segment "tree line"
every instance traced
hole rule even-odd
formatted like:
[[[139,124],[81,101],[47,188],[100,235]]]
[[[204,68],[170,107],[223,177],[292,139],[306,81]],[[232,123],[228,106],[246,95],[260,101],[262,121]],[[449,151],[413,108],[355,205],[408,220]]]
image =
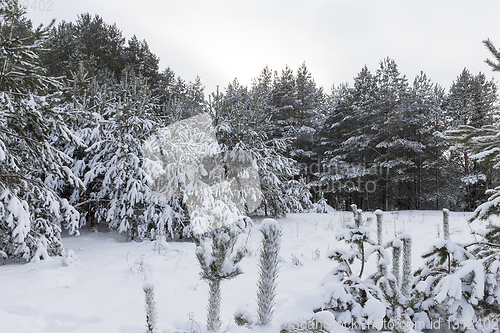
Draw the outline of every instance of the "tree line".
[[[105,23],[101,17],[83,13],[73,22],[60,22],[34,28],[20,6],[1,9],[0,138],[0,255],[11,259],[58,254],[62,249],[60,235],[63,229],[75,235],[82,226],[117,230],[134,238],[153,238],[159,235],[175,238],[188,237],[192,231],[182,198],[160,196],[151,189],[141,150],[143,142],[158,129],[201,113],[210,114],[222,153],[248,152],[257,163],[262,195],[260,214],[276,216],[312,209],[312,202],[324,200],[339,210],[357,202],[363,209],[436,209],[444,207],[467,210],[473,209],[485,199],[485,190],[495,184],[497,176],[492,165],[472,159],[468,151],[447,140],[446,131],[460,125],[479,126],[496,124],[497,86],[482,73],[474,74],[464,69],[447,92],[422,73],[410,84],[392,59],[383,59],[374,73],[365,66],[354,79],[354,85],[340,84],[328,92],[317,86],[305,63],[295,71],[287,66],[279,72],[266,67],[247,87],[236,79],[222,89],[206,96],[200,77],[188,83],[169,68],[160,71],[158,57],[152,53],[147,42],[134,36],[127,41],[117,26]]]

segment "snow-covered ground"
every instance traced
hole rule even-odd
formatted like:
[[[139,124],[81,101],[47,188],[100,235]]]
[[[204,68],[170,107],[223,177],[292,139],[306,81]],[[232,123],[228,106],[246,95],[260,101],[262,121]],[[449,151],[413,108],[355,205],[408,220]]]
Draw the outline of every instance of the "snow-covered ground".
[[[61,332],[113,332],[132,333],[145,331],[145,305],[142,287],[146,279],[154,284],[158,316],[158,332],[205,332],[205,324],[208,288],[205,282],[199,279],[199,267],[195,254],[195,244],[185,242],[169,243],[167,248],[158,253],[152,242],[133,243],[124,241],[121,236],[114,233],[84,233],[79,237],[64,237],[63,242],[66,249],[74,251],[77,259],[66,267],[59,256],[33,263],[11,263],[0,267],[0,332],[10,333]],[[312,310],[321,305],[321,295],[319,285],[323,277],[337,264],[324,256],[329,250],[338,247],[334,233],[353,217],[351,212],[332,212],[327,214],[290,214],[287,218],[278,220],[284,232],[281,253],[282,260],[278,282],[278,292],[273,323],[263,331],[278,332],[281,324],[312,315]],[[256,220],[255,225],[248,235],[241,235],[239,241],[247,247],[250,256],[243,259],[240,265],[245,273],[231,280],[222,282],[222,311],[223,331],[234,333],[252,331],[234,324],[233,316],[236,309],[245,307],[254,314],[256,310],[256,291],[260,220]],[[388,241],[401,232],[409,232],[413,238],[413,270],[423,263],[421,255],[442,233],[442,211],[401,211],[384,213],[384,241]],[[450,230],[452,240],[465,243],[474,239],[467,219],[471,214],[450,212]],[[364,217],[372,217],[372,239],[375,239],[375,215],[365,212]],[[373,257],[368,265],[367,273],[373,272],[375,266]]]

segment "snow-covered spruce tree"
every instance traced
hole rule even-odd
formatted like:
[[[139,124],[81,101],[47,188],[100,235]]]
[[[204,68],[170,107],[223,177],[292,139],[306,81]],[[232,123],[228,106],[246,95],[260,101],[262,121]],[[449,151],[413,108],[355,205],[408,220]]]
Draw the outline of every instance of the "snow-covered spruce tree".
[[[243,258],[245,253],[240,249],[235,249],[236,240],[242,229],[236,224],[215,229],[203,235],[199,235],[195,236],[196,250],[196,256],[201,267],[201,271],[200,275],[202,279],[206,280],[209,286],[209,294],[207,310],[207,328],[208,332],[219,332],[221,325],[220,313],[221,301],[221,281],[231,279],[241,274],[242,272],[238,264]]]
[[[68,167],[71,159],[58,148],[58,142],[69,142],[76,146],[81,144],[80,140],[73,136],[63,120],[64,111],[59,105],[60,93],[48,93],[62,87],[61,83],[54,78],[46,76],[45,71],[40,65],[38,56],[48,35],[51,25],[32,29],[31,24],[25,17],[25,11],[16,0],[0,8],[0,69],[0,252],[4,257],[28,260],[61,253],[62,247],[60,240],[61,226],[69,229],[71,234],[78,234],[79,216],[77,211],[57,194],[57,184],[62,181],[71,186],[84,186]]]
[[[143,286],[143,290],[145,294],[146,319],[146,323],[147,333],[154,333],[156,329],[156,324],[158,313],[157,315],[156,303],[154,299],[154,286],[151,284],[146,282]]]
[[[422,256],[425,260],[423,267],[416,271],[413,286],[422,292],[423,301],[414,305],[414,320],[426,322],[426,328],[430,328],[430,321],[440,321],[440,325],[449,325],[453,330],[463,332],[476,325],[478,318],[474,309],[483,299],[485,287],[485,275],[482,261],[478,259],[462,245],[456,243],[448,238],[436,241]],[[444,209],[443,220],[443,227],[447,223],[448,215]]]
[[[378,246],[369,236],[369,230],[362,216],[362,211],[358,209],[356,205],[351,205],[354,221],[347,224],[346,229],[338,231],[335,239],[345,241],[352,248],[348,251],[339,249],[331,251],[328,255],[329,258],[336,260],[338,264],[333,271],[323,278],[322,287],[325,295],[322,307],[314,311],[329,310],[333,312],[337,321],[349,325],[355,322],[366,326],[361,328],[365,330],[368,326],[381,328],[386,314],[386,306],[382,292],[372,279],[362,279],[365,264],[369,256],[377,251],[381,257],[380,262],[386,263],[390,261],[386,251],[382,246]],[[358,274],[354,274],[351,267],[355,259],[359,260],[361,267]]]
[[[257,295],[257,309],[258,325],[266,325],[271,321],[275,303],[276,289],[279,267],[279,253],[282,234],[281,226],[274,219],[266,219],[262,221],[261,231],[262,237],[259,264],[259,280],[257,284],[258,288]]]

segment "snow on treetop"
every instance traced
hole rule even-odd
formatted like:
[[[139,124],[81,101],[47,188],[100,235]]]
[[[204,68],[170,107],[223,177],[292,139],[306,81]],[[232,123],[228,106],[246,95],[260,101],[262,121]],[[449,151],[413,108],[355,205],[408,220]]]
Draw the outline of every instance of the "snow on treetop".
[[[262,230],[267,232],[273,229],[279,228],[279,224],[275,219],[267,218],[262,221],[261,228]]]
[[[143,285],[143,289],[151,289],[153,288],[153,284],[151,282],[147,281],[145,281]]]
[[[401,239],[411,239],[412,237],[412,235],[410,233],[406,232],[404,234],[403,232],[400,236]]]
[[[400,247],[398,248],[402,247],[402,243],[401,240],[396,238],[396,240],[395,238],[392,242],[392,246],[395,247]]]

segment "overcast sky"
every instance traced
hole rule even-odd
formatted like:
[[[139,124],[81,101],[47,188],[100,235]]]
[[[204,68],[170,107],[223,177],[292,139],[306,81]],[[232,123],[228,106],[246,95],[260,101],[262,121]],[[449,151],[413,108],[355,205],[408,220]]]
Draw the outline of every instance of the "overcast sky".
[[[305,61],[317,84],[329,92],[332,84],[351,82],[365,63],[373,73],[378,67],[380,60],[388,56],[396,61],[401,72],[411,80],[422,70],[434,81],[448,88],[465,66],[474,73],[481,71],[498,80],[500,75],[492,71],[483,61],[491,55],[481,42],[489,37],[500,48],[500,0],[309,0],[304,1],[288,0],[140,0],[133,1],[111,0],[37,0],[39,6],[36,11],[29,7],[28,17],[37,25],[55,20],[75,21],[78,14],[86,12],[99,15],[109,24],[115,23],[127,39],[134,35],[147,41],[152,52],[160,57],[160,70],[169,67],[187,81],[192,81],[198,74],[206,87],[205,94],[215,91],[217,84],[222,89],[236,77],[242,84],[249,85],[265,65],[280,71],[288,64],[294,71]]]

